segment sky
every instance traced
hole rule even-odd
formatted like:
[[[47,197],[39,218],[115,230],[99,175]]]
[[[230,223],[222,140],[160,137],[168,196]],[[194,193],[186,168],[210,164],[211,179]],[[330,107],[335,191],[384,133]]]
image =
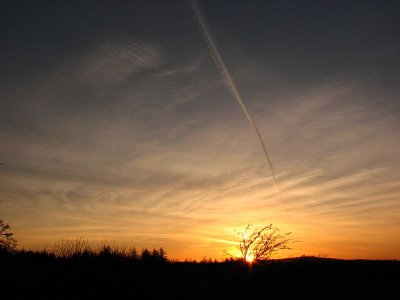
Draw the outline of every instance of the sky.
[[[400,54],[400,3],[396,1],[210,1],[198,1],[199,8],[232,78],[265,143],[274,167],[280,195],[274,187],[270,170],[256,134],[227,87],[210,55],[207,45],[187,1],[18,1],[2,1],[0,8],[0,200],[0,218],[9,224],[21,248],[38,249],[69,239],[105,240],[139,247],[163,247],[169,256],[177,259],[211,257],[222,259],[224,250],[234,252],[237,239],[235,232],[250,224],[257,226],[273,223],[283,232],[292,232],[293,250],[281,253],[277,257],[316,255],[345,258],[400,259]]]

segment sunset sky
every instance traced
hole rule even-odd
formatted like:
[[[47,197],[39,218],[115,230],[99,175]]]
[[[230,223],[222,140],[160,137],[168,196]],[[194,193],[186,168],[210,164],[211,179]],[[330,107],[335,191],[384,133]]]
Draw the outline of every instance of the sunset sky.
[[[21,248],[39,248],[66,239],[105,240],[142,247],[164,247],[170,257],[182,259],[208,257],[223,258],[223,250],[235,247],[235,232],[250,224],[259,225],[273,223],[284,232],[290,231],[297,242],[292,251],[281,253],[282,257],[321,254],[339,258],[365,258],[400,259],[400,1],[380,1],[199,1],[199,7],[229,71],[264,140],[274,166],[281,199],[273,184],[270,170],[257,137],[237,102],[233,99],[211,58],[202,34],[186,1],[3,1],[0,7],[0,200],[0,218],[9,224]]]

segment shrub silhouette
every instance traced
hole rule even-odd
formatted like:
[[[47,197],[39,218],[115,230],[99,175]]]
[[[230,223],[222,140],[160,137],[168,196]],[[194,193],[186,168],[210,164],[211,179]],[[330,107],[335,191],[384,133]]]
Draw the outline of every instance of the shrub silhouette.
[[[136,261],[140,259],[140,256],[138,252],[135,247],[133,248],[129,251],[128,256],[129,258]]]
[[[291,250],[289,243],[293,242],[289,236],[292,233],[281,234],[279,229],[270,224],[266,226],[259,228],[254,227],[250,224],[245,227],[243,231],[236,232],[239,238],[239,243],[237,247],[241,254],[241,259],[248,262],[255,261],[265,260],[269,259],[272,255],[279,251],[284,250]]]
[[[168,261],[166,253],[164,249],[162,248],[156,249],[154,248],[151,252],[149,249],[145,248],[143,248],[140,255],[140,261],[148,263],[163,263]]]
[[[9,232],[9,226],[8,224],[3,222],[4,221],[0,219],[0,252],[11,252],[15,251],[17,244],[17,240],[13,237],[13,233]]]

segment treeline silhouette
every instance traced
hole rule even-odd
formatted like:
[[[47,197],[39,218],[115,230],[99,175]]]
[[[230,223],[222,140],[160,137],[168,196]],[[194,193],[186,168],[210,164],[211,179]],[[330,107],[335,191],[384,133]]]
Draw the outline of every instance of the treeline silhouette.
[[[115,299],[123,297],[145,299],[264,299],[272,298],[287,299],[400,299],[400,261],[380,260],[345,260],[311,257],[271,260],[250,264],[232,259],[221,262],[205,258],[200,261],[178,261],[169,259],[163,248],[153,249],[144,248],[139,251],[133,248],[107,244],[96,246],[81,240],[76,241],[64,241],[52,248],[35,251],[17,250],[4,251],[0,253],[0,283],[4,291],[9,291],[12,296],[8,299],[84,299],[106,298]]]
[[[139,251],[134,247],[129,247],[109,244],[105,242],[100,245],[95,244],[85,240],[78,239],[73,241],[65,240],[51,248],[50,249],[45,247],[41,250],[27,250],[3,249],[0,252],[0,257],[17,260],[21,259],[25,261],[30,260],[37,260],[42,262],[46,261],[50,262],[55,261],[72,261],[76,260],[83,261],[101,261],[105,262],[108,261],[114,263],[120,261],[124,263],[133,263],[138,262],[154,264],[161,263],[165,263],[169,262],[166,252],[162,247],[153,249],[143,248]]]

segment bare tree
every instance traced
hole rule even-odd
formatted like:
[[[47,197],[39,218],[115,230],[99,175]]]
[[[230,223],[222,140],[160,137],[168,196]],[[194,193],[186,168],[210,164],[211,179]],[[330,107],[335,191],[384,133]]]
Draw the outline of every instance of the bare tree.
[[[256,228],[249,224],[246,228],[242,231],[237,232],[238,237],[240,238],[238,248],[241,254],[243,261],[249,261],[247,262],[265,260],[269,259],[272,255],[279,251],[284,250],[291,250],[289,245],[292,241],[290,233],[281,234],[279,229],[270,224],[264,227],[260,228]]]
[[[14,251],[17,245],[17,242],[15,238],[13,238],[13,233],[8,232],[9,228],[9,225],[5,223],[0,218],[0,252],[4,252],[2,251],[9,252]]]

